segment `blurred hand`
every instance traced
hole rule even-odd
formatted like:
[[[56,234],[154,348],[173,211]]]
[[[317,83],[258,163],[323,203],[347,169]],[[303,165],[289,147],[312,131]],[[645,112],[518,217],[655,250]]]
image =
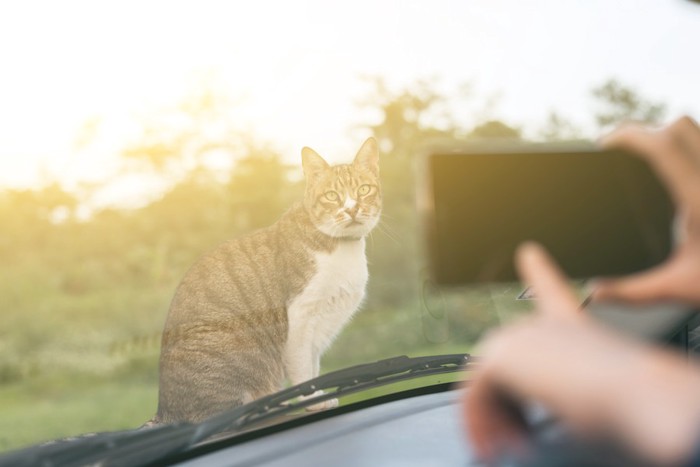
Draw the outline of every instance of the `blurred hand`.
[[[660,131],[638,126],[624,126],[603,139],[601,143],[604,147],[626,149],[646,159],[665,183],[676,205],[681,221],[679,243],[670,257],[662,264],[650,270],[623,278],[596,281],[594,298],[598,300],[618,300],[632,302],[647,302],[667,299],[700,304],[700,128],[690,117],[683,117]]]
[[[595,437],[611,436],[650,460],[664,464],[674,464],[689,457],[700,435],[700,372],[678,356],[623,339],[580,313],[578,303],[565,278],[541,247],[531,244],[520,247],[515,260],[523,282],[533,285],[538,297],[536,314],[522,321],[496,331],[484,341],[480,354],[483,358],[465,394],[464,417],[475,451],[487,461],[505,452],[517,454],[527,450],[527,431],[513,406],[526,402],[541,403],[575,433]]]

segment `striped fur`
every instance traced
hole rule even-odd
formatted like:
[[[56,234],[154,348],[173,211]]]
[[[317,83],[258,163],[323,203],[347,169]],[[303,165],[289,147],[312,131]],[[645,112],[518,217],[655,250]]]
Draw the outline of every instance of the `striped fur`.
[[[229,241],[204,256],[189,270],[176,290],[165,325],[161,347],[159,400],[155,423],[183,421],[195,422],[281,389],[286,379],[295,384],[318,375],[320,356],[360,305],[367,280],[364,238],[378,222],[381,209],[377,144],[371,137],[364,143],[352,164],[330,166],[310,148],[302,150],[306,189],[303,202],[295,204],[272,226]]]

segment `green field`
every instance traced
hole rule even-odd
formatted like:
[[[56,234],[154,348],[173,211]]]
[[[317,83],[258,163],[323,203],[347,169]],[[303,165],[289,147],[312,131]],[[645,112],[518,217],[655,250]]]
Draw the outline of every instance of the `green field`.
[[[56,384],[56,381],[35,381],[31,384],[16,384],[3,388],[0,392],[0,403],[6,408],[0,421],[0,450],[6,451],[46,440],[83,433],[136,428],[155,412],[157,397],[157,383],[125,379],[120,381],[85,380],[81,385],[66,385],[59,389],[46,390],[44,384]],[[427,385],[458,381],[465,374],[457,373],[409,380],[346,396],[340,399],[344,405],[390,393]]]
[[[97,224],[75,225],[64,231],[61,226],[52,226],[58,231],[41,241],[48,243],[44,252],[34,252],[31,246],[39,239],[27,239],[26,248],[4,250],[8,262],[0,263],[0,306],[3,324],[0,337],[0,452],[42,441],[89,432],[135,428],[153,416],[157,402],[157,366],[161,332],[171,297],[180,276],[203,247],[190,247],[188,255],[172,253],[166,256],[172,264],[164,266],[166,248],[158,240],[148,245],[135,244],[122,255],[118,244],[127,240],[109,237],[118,245],[106,245],[99,235],[106,226]],[[396,283],[377,273],[370,282],[368,302],[341,334],[322,359],[323,372],[404,354],[412,356],[445,353],[467,352],[484,330],[498,324],[513,306],[513,290],[485,288],[446,293],[423,289],[412,282]],[[61,250],[60,243],[70,241],[72,250]],[[368,246],[370,259],[379,247]],[[408,387],[414,383],[406,382],[390,390]],[[375,392],[349,398],[371,397]],[[207,236],[205,244],[217,243]],[[220,235],[207,230],[210,237]],[[83,252],[74,260],[76,250]]]
[[[134,379],[109,380],[96,378],[71,378],[66,375],[65,379],[49,378],[37,378],[30,381],[5,385],[0,390],[0,404],[3,408],[0,420],[0,449],[4,451],[46,440],[88,432],[116,430],[139,427],[155,410],[157,399],[157,383]]]
[[[48,379],[37,378],[30,381],[5,385],[0,390],[0,404],[3,408],[3,415],[0,421],[0,449],[4,451],[51,439],[83,433],[137,428],[155,413],[157,401],[157,381],[134,377],[127,377],[107,379],[83,377],[82,378]],[[347,404],[389,393],[426,385],[457,381],[464,373],[456,373],[421,378],[401,382],[343,397],[340,403]],[[451,354],[461,349],[449,349]]]
[[[46,440],[90,432],[137,428],[154,414],[157,402],[157,339],[146,338],[122,342],[118,345],[96,345],[91,349],[87,346],[54,366],[40,361],[28,362],[16,362],[18,367],[35,368],[22,377],[17,377],[0,385],[0,405],[2,409],[0,420],[0,451],[6,451]],[[411,356],[434,354],[467,352],[472,346],[451,340],[439,344],[426,341],[420,316],[414,312],[382,310],[361,312],[335,343],[323,359],[323,372],[403,354]],[[412,380],[342,398],[342,403],[350,403],[361,399],[425,384],[449,381],[450,375],[441,375],[424,380]],[[68,355],[73,344],[67,344],[68,350],[55,347],[57,354]]]

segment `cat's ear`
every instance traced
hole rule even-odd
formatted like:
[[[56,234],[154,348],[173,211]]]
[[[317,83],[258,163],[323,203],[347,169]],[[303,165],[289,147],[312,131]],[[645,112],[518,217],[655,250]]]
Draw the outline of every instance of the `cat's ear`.
[[[307,182],[314,179],[319,175],[329,168],[328,163],[317,153],[312,149],[308,147],[304,147],[302,150],[302,163],[303,169]]]
[[[378,145],[376,139],[370,136],[363,144],[359,150],[352,164],[366,169],[373,173],[377,177],[379,174],[379,154]]]

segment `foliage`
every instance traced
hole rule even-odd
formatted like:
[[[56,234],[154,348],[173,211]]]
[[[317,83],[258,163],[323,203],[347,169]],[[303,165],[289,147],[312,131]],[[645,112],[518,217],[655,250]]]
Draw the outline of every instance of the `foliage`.
[[[634,121],[655,124],[661,123],[666,111],[666,105],[653,102],[642,97],[633,89],[611,78],[593,89],[591,93],[598,105],[599,109],[595,116],[597,122],[600,128],[607,129],[616,124],[628,121]]]
[[[490,120],[477,126],[468,134],[469,138],[476,139],[494,139],[517,140],[521,139],[521,134],[520,130],[509,126],[501,121]]]
[[[134,426],[149,418],[155,408],[160,333],[174,287],[195,258],[225,239],[273,223],[303,191],[298,168],[288,166],[274,149],[246,137],[233,125],[234,104],[205,86],[171,109],[162,110],[144,120],[142,133],[124,149],[125,172],[148,172],[165,178],[171,185],[158,199],[136,209],[102,208],[85,220],[75,214],[86,200],[56,184],[34,190],[6,190],[0,193],[0,305],[3,321],[0,331],[0,404],[13,409],[4,411],[0,428],[0,450],[54,436]],[[450,99],[427,80],[394,91],[377,79],[365,103],[379,118],[364,128],[378,139],[382,153],[381,173],[385,205],[381,224],[368,243],[371,281],[365,306],[324,358],[324,368],[335,368],[398,354],[468,348],[483,331],[498,321],[493,290],[473,290],[452,294],[432,288],[423,271],[419,217],[414,205],[422,149],[433,141],[455,141],[470,138],[524,138],[518,126],[491,119],[469,129],[458,124],[448,105]],[[624,118],[659,119],[664,106],[650,103],[619,83],[609,81],[594,92],[603,109],[597,118],[602,125]],[[545,139],[561,139],[579,133],[563,116],[553,115],[542,134]]]
[[[246,153],[250,143],[245,135],[237,129],[231,117],[234,107],[232,100],[211,78],[206,78],[175,106],[158,110],[142,118],[140,134],[124,148],[122,155],[130,167],[142,170],[154,170],[162,176],[168,176],[177,180],[188,175],[192,171],[201,170],[211,157],[226,158],[231,162],[238,156]]]
[[[540,139],[547,141],[569,141],[581,139],[581,131],[570,121],[559,113],[552,111],[549,115],[542,128],[540,129],[539,134]]]

